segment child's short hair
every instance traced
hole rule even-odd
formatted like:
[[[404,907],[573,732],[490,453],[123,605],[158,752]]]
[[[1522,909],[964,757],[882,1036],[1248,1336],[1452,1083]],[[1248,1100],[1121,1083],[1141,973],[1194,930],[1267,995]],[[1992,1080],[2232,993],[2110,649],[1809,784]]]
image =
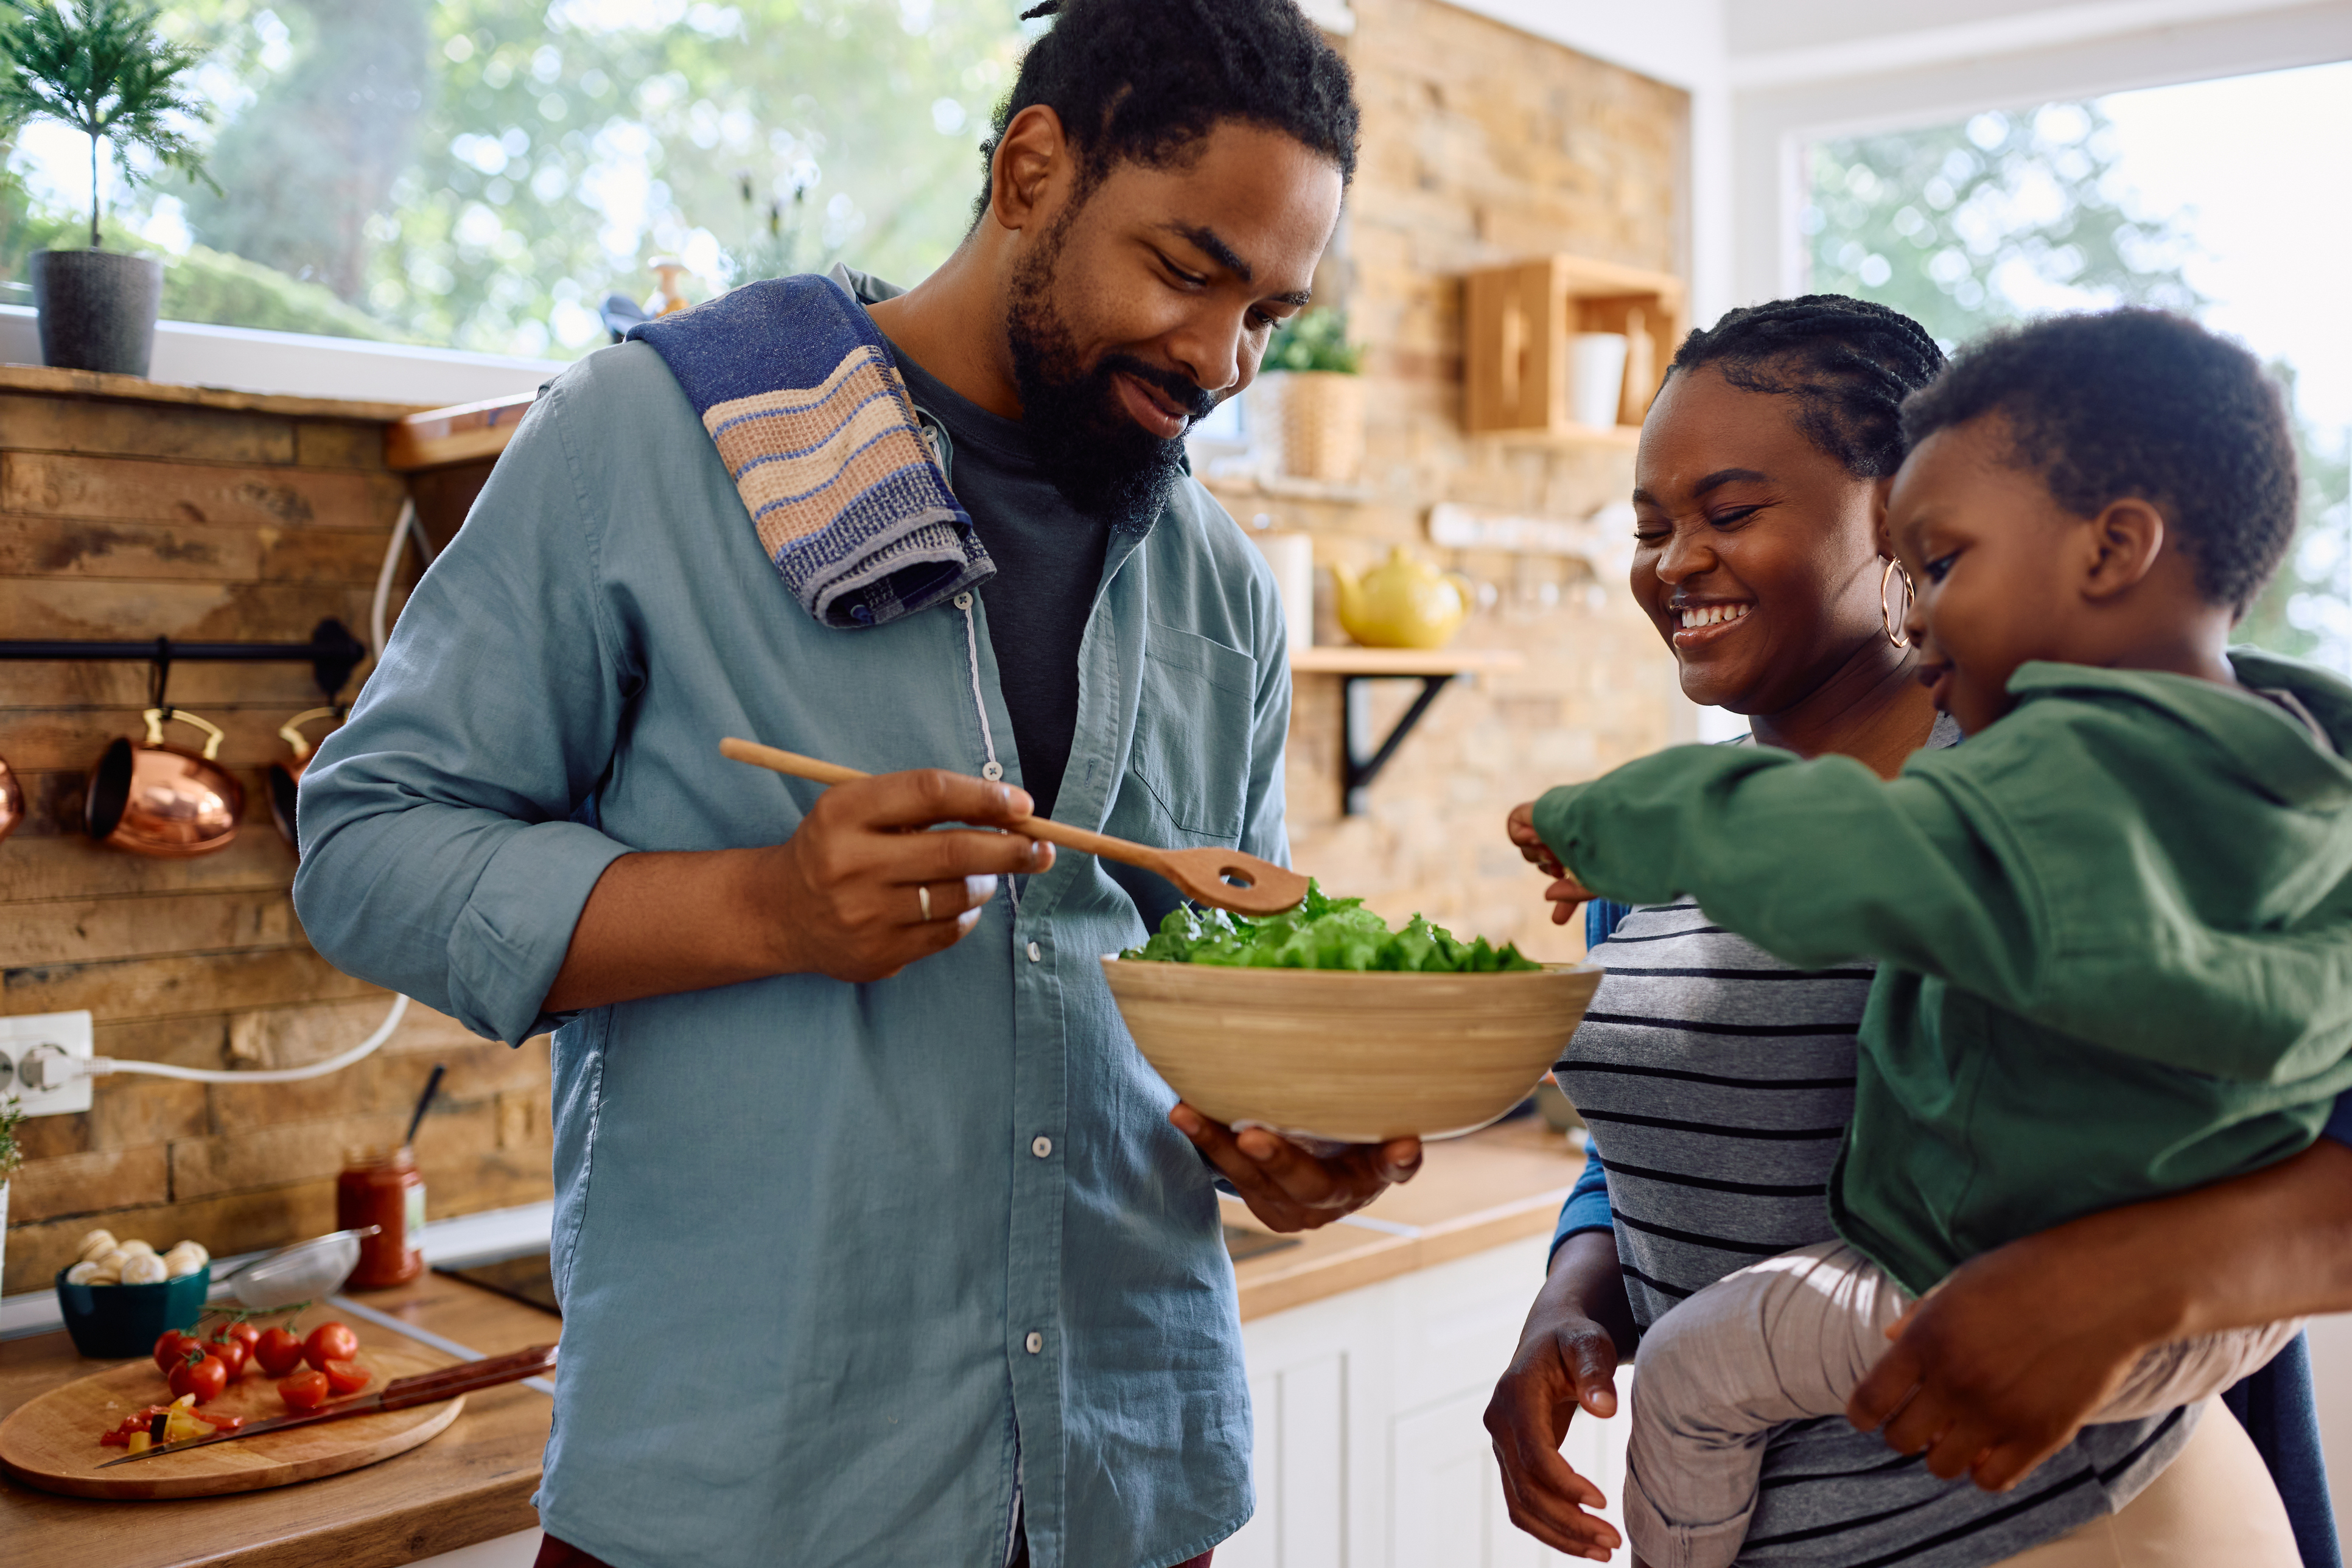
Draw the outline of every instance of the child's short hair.
[[[1943,376],[1906,399],[1902,415],[1903,434],[1913,447],[1937,431],[1998,412],[2009,422],[2015,465],[2037,472],[2059,504],[2084,518],[2126,496],[2157,505],[2179,534],[2200,589],[2210,601],[2242,612],[2265,584],[2291,545],[2296,524],[2298,485],[2294,447],[2280,390],[2248,351],[2180,317],[2142,308],[2056,317],[1996,334],[1961,351]]]

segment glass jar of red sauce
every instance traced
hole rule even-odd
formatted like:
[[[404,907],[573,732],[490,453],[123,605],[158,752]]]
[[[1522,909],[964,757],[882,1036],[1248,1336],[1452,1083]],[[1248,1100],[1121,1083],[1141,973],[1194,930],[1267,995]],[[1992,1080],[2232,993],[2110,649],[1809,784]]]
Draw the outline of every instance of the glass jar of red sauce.
[[[425,1270],[421,1237],[425,1217],[425,1189],[409,1146],[354,1146],[349,1149],[337,1183],[338,1227],[345,1230],[378,1226],[378,1235],[361,1239],[358,1265],[347,1282],[348,1288],[368,1289],[397,1286],[416,1279]]]

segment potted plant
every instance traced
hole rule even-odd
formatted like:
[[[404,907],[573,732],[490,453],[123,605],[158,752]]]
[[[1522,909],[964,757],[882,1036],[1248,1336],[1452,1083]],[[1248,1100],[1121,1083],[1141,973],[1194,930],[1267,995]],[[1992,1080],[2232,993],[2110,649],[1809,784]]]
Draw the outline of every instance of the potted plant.
[[[1269,343],[1262,369],[1281,374],[1279,400],[1283,470],[1294,477],[1339,483],[1354,481],[1364,455],[1365,395],[1360,378],[1361,349],[1348,342],[1345,316],[1335,310],[1318,307],[1299,312],[1282,326]]]
[[[29,259],[44,362],[48,365],[143,375],[149,371],[162,284],[162,265],[152,258],[104,251],[100,247],[100,150],[106,144],[125,183],[136,184],[170,166],[211,184],[201,169],[202,148],[181,129],[185,119],[202,119],[204,105],[183,79],[203,57],[196,51],[167,41],[152,30],[159,8],[125,0],[7,0],[0,15],[0,131],[11,133],[28,121],[43,118],[70,126],[89,138],[92,185],[89,249],[40,251]],[[142,169],[131,159],[134,149],[148,153],[153,163]]]
[[[0,1275],[4,1275],[9,1181],[23,1161],[23,1152],[17,1132],[26,1116],[18,1100],[13,1096],[0,1103]]]

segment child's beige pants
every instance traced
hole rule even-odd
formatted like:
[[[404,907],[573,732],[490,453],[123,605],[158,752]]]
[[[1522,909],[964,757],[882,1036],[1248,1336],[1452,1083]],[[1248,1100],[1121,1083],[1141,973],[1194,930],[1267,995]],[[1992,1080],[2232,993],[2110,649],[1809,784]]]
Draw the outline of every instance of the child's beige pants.
[[[1671,1310],[1644,1333],[1633,1382],[1624,1517],[1634,1551],[1646,1568],[1723,1568],[1737,1558],[1755,1504],[1765,1443],[1772,1428],[1785,1422],[1842,1414],[1853,1391],[1889,1344],[1884,1334],[1911,1300],[1884,1271],[1844,1243],[1832,1241],[1785,1253],[1729,1275]],[[2095,1422],[2137,1419],[2204,1399],[2264,1365],[2302,1327],[2299,1321],[2175,1342],[2147,1352]]]

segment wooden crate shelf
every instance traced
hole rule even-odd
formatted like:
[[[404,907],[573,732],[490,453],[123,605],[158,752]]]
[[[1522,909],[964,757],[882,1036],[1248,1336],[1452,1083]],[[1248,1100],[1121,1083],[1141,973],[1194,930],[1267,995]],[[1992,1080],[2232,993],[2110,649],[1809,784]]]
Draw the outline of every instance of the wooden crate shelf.
[[[1669,275],[1563,254],[1469,274],[1465,286],[1465,429],[1474,434],[1498,434],[1557,441],[1632,446],[1664,370],[1687,327],[1687,289],[1681,279]],[[1579,425],[1571,417],[1569,382],[1570,338],[1580,331],[1625,332],[1633,341],[1616,426],[1602,428]]]

